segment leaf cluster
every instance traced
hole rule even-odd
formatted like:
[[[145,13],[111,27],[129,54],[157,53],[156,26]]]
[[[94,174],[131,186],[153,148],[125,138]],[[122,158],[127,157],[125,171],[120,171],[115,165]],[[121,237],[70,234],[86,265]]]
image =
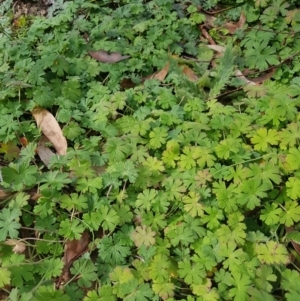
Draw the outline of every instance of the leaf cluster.
[[[216,20],[220,27],[210,29],[209,34],[225,47],[223,56],[216,56],[199,37],[199,26],[206,18],[199,8],[210,10],[229,1],[140,1],[94,1],[76,0],[56,3],[47,18],[33,17],[25,34],[14,35],[8,11],[0,20],[0,65],[0,153],[1,159],[0,196],[5,195],[0,214],[0,289],[6,290],[9,300],[85,300],[125,300],[129,301],[170,300],[296,300],[299,296],[299,257],[300,137],[299,130],[300,84],[298,48],[299,14],[296,1],[239,1],[239,6],[224,11]],[[39,159],[36,150],[41,135],[30,112],[38,105],[49,109],[60,124],[69,146],[65,156],[52,156],[47,167]],[[278,65],[273,77],[259,85],[245,85],[235,77],[237,68],[250,68],[259,73],[274,65]],[[131,58],[111,64],[98,62],[87,54],[92,50],[123,53]],[[68,267],[66,242],[81,242],[86,233],[90,234],[89,245],[76,254]],[[221,24],[238,20],[242,10],[246,16],[247,30],[240,29],[231,37]],[[168,70],[165,79],[159,80],[154,74],[166,66]],[[26,252],[16,251],[15,246],[25,244]],[[125,84],[126,80],[132,84],[129,89]],[[231,95],[232,88],[239,92]],[[283,64],[288,58],[291,64]],[[66,281],[56,282],[66,277]]]

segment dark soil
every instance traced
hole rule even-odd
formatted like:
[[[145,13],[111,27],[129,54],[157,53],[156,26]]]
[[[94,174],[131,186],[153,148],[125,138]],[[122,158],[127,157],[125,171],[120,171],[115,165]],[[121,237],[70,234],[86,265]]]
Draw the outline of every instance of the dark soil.
[[[29,0],[16,0],[13,5],[14,19],[17,19],[22,16],[32,15],[37,16],[46,16],[49,8],[51,6],[51,2],[47,0],[35,0],[37,1]]]

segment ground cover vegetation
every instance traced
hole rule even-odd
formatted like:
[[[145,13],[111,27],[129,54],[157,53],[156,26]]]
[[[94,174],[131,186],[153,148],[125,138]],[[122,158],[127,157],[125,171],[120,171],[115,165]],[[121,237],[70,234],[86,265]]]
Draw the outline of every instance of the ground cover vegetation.
[[[300,73],[300,9],[298,1],[269,0],[207,1],[150,0],[56,1],[47,7],[47,14],[42,16],[24,14],[14,15],[15,3],[11,0],[4,0],[0,8],[0,154],[1,158],[0,267],[1,298],[13,301],[123,300],[130,301],[164,300],[211,301],[223,300],[245,301],[300,300],[300,225],[300,147]]]

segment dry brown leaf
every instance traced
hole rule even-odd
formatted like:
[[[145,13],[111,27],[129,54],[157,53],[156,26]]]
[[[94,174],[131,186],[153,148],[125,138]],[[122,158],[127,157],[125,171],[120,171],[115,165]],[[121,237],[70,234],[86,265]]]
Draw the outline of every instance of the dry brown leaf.
[[[151,75],[144,77],[141,79],[142,83],[147,80],[152,79],[156,79],[160,81],[163,81],[167,75],[169,70],[169,63],[167,63],[164,67],[164,68],[157,72]],[[135,82],[134,84],[130,79],[123,79],[120,85],[124,90],[127,89],[132,88],[136,86]]]
[[[101,50],[97,51],[90,51],[88,52],[90,56],[99,61],[105,63],[114,63],[130,58],[130,56],[128,55],[123,55],[117,52],[113,52],[109,53],[105,51]]]
[[[168,73],[169,69],[169,63],[167,63],[164,68],[159,71],[160,72],[155,73],[153,77],[151,77],[160,81],[163,81]]]
[[[209,27],[210,28],[214,27],[215,25],[216,18],[206,13],[204,13],[205,17],[205,25]]]
[[[53,145],[59,155],[64,155],[66,154],[67,146],[67,142],[58,123],[55,118],[49,111],[45,109],[40,107],[37,107],[33,109],[32,114],[34,117],[36,121],[37,125],[41,130],[44,135],[48,138]]]
[[[244,26],[246,22],[246,17],[244,13],[245,12],[242,12],[239,20],[237,24],[237,29],[242,29]]]
[[[29,192],[31,197],[31,200],[36,201],[41,197],[41,195],[38,190],[36,191],[31,191]]]
[[[143,78],[143,82],[144,81],[148,79],[156,79],[160,81],[163,81],[168,73],[169,69],[169,64],[170,66],[169,61],[164,67],[164,68],[157,72],[153,74]]]
[[[235,69],[235,76],[237,77],[246,83],[246,84],[251,85],[256,85],[258,84],[248,79],[243,75],[241,71],[237,69],[236,71]]]
[[[203,26],[200,27],[203,37],[211,44],[213,45],[217,45],[216,44],[212,38],[208,33],[206,29],[205,30]]]
[[[230,34],[234,34],[235,32],[238,28],[237,29],[237,24],[232,23],[230,22],[226,22],[222,27],[222,28],[226,28]]]
[[[43,136],[42,136],[38,144],[37,149],[37,153],[44,164],[47,166],[49,165],[51,157],[53,157],[55,154],[51,151],[52,150],[48,147],[44,145],[49,142],[49,139],[47,137]]]
[[[198,77],[192,69],[185,65],[184,65],[182,69],[182,71],[190,80],[195,82],[196,81],[199,79]]]
[[[27,191],[30,196],[30,200],[36,201],[41,195],[39,193],[36,188],[33,188]],[[14,193],[10,191],[7,191],[2,188],[0,188],[0,201],[5,200],[9,197],[11,197]],[[0,167],[1,169],[1,165]]]
[[[131,79],[124,78],[120,84],[121,88],[125,90],[128,89],[132,88],[136,86],[135,83],[133,83]]]
[[[225,51],[225,47],[217,45],[207,45],[207,47],[217,52],[222,53]]]
[[[296,252],[300,255],[300,245],[296,242],[292,240],[291,241],[291,242]],[[296,229],[292,226],[288,227],[286,225],[285,230],[286,228],[286,233],[288,233],[293,231]]]
[[[90,240],[89,239],[89,233],[85,230],[79,240],[74,240],[68,241],[65,245],[65,249],[64,258],[63,260],[66,265],[69,266],[74,262],[74,260],[80,256],[87,251],[88,245]]]
[[[5,243],[6,245],[13,246],[13,249],[12,249],[14,253],[18,253],[19,254],[24,253],[25,249],[26,251],[26,246],[24,242],[16,240],[17,239],[8,239]]]
[[[12,192],[6,191],[4,189],[0,188],[0,200],[5,200],[10,196],[12,195]]]
[[[231,22],[226,22],[222,27],[222,28],[226,28],[230,34],[234,34],[237,29],[239,29],[243,28],[246,22],[246,17],[244,13],[242,12],[239,20],[236,24]],[[205,21],[205,25],[210,28],[216,27],[215,23],[216,19],[216,18],[208,14],[204,14],[206,19]]]
[[[231,22],[226,22],[223,27],[227,29],[228,30],[230,34],[234,34],[236,30],[241,29],[243,28],[246,22],[246,17],[244,13],[242,11],[239,21],[235,24]]]
[[[251,81],[257,83],[261,83],[271,78],[274,73],[276,72],[276,68],[272,68],[271,67],[270,72],[263,74],[255,78],[251,78]]]
[[[58,288],[62,285],[61,284],[65,283],[69,280],[70,276],[69,274],[69,270],[75,260],[82,255],[88,250],[88,245],[90,241],[90,237],[88,232],[86,231],[85,230],[79,240],[73,240],[69,241],[65,244],[65,248],[64,256],[63,260],[65,264],[61,275],[56,283],[56,287]]]
[[[26,147],[29,143],[26,137],[24,136],[19,138],[19,142],[21,143],[23,147]]]

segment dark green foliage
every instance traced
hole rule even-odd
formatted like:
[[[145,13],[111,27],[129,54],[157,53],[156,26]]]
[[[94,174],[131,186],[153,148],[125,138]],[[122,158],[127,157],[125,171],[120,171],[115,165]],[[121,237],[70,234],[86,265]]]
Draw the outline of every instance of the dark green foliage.
[[[184,300],[191,301],[296,300],[300,299],[299,262],[300,180],[300,125],[298,112],[300,107],[299,38],[300,21],[297,1],[268,0],[246,1],[196,1],[155,0],[94,1],[76,0],[56,3],[50,10],[48,18],[29,17],[25,28],[13,28],[10,17],[10,1],[6,1],[0,11],[0,74],[0,121],[1,191],[12,194],[3,200],[0,216],[0,288],[6,290],[9,300],[58,300],[111,301]],[[47,108],[60,124],[69,144],[66,156],[53,156],[46,167],[35,153],[41,135],[31,114],[35,106]],[[225,49],[218,57],[200,38],[200,26],[206,19],[203,10],[220,9],[229,8],[216,16],[215,27],[208,30],[211,37]],[[80,240],[87,231],[90,236],[89,244],[67,268],[69,279],[59,282],[65,274],[65,241]],[[252,68],[254,77],[276,65],[276,72],[260,85],[246,85],[236,74],[237,69]],[[87,54],[91,50],[101,50],[129,55],[129,59],[111,64],[98,62]],[[243,11],[247,23],[232,35],[227,32],[226,21],[236,22]],[[154,73],[168,67],[168,75],[162,80]],[[26,252],[15,249],[25,244]],[[125,80],[129,81],[132,87],[126,90]],[[195,79],[185,70],[193,70]]]

